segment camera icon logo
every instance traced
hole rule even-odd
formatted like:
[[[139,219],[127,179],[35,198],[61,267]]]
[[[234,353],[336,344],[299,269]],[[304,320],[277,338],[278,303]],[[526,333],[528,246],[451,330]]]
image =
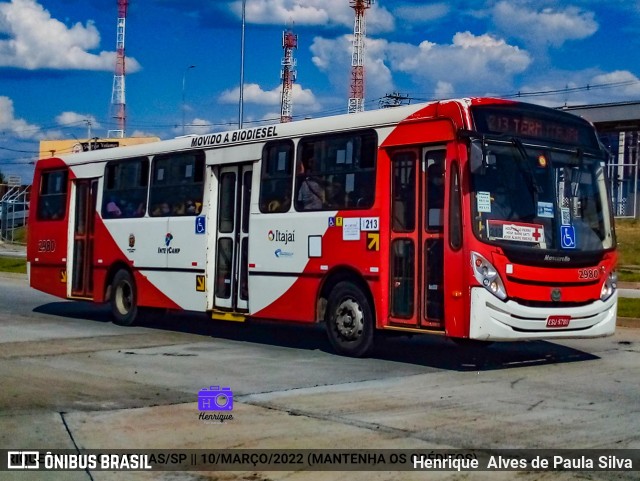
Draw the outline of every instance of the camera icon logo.
[[[233,393],[230,387],[210,386],[209,389],[205,388],[199,391],[198,396],[198,407],[199,411],[229,411],[233,410]]]

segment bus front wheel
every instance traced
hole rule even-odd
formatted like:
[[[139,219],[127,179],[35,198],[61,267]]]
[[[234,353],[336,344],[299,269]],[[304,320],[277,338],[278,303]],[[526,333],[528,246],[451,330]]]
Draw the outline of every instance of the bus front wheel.
[[[330,342],[336,351],[342,354],[355,357],[361,357],[368,353],[373,346],[374,323],[370,304],[365,294],[356,286],[349,282],[344,281],[336,284],[329,295],[325,318],[327,331]]]
[[[114,323],[123,326],[129,326],[134,324],[136,320],[138,310],[137,305],[137,300],[135,283],[130,273],[126,270],[119,270],[114,277],[111,286],[111,307]]]

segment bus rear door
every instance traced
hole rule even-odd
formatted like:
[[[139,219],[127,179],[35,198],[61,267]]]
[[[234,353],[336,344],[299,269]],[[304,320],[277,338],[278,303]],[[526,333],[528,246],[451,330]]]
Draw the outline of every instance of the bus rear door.
[[[72,212],[73,217],[71,250],[70,257],[72,261],[70,270],[67,274],[71,288],[71,297],[93,299],[93,275],[94,233],[98,179],[78,179],[73,181],[74,198],[74,204]]]

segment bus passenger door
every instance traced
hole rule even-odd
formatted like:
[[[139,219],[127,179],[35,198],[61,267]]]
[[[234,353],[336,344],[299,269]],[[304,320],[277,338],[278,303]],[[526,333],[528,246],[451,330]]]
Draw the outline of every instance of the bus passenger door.
[[[78,179],[73,181],[74,188],[73,231],[73,241],[70,246],[72,250],[71,257],[72,262],[71,269],[66,275],[70,275],[71,296],[81,298],[93,298],[93,264],[95,215],[98,179]]]
[[[232,310],[246,311],[248,307],[248,253],[249,219],[251,195],[252,169],[252,164],[218,167],[218,185],[216,255],[214,286],[214,307]]]
[[[444,328],[444,288],[443,284],[444,260],[444,179],[443,175],[446,149],[442,146],[397,151],[391,154],[391,209],[390,290],[390,317],[392,324],[407,327],[440,330]]]

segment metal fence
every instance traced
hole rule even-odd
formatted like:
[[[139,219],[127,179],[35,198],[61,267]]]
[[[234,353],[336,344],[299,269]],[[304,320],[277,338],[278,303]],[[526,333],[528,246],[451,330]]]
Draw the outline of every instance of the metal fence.
[[[18,230],[27,224],[29,213],[29,202],[30,186],[14,185],[0,185],[0,240],[10,242],[17,242]]]
[[[636,218],[638,211],[638,167],[637,163],[609,164],[608,170],[610,185],[610,193],[612,200],[614,217],[619,218]]]

